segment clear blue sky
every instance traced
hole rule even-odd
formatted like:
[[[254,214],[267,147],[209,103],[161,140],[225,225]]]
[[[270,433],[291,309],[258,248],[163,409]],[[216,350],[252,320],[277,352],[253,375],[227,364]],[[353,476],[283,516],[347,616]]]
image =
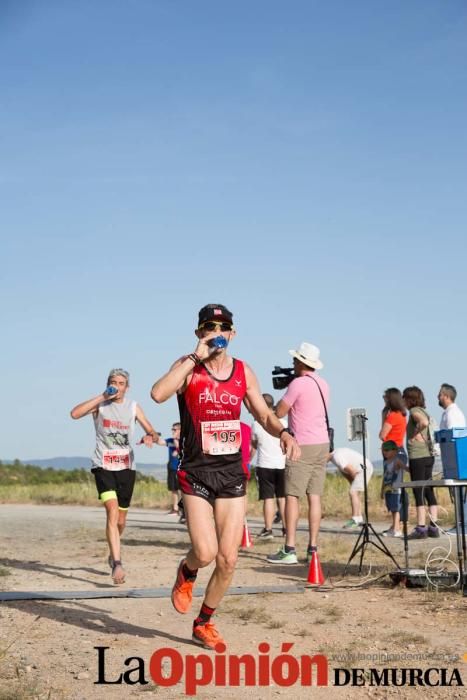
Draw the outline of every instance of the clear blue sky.
[[[91,419],[74,422],[68,417],[71,406],[102,391],[109,367],[122,365],[132,373],[132,392],[158,430],[166,434],[177,413],[175,400],[158,407],[149,400],[150,387],[176,357],[193,349],[197,309],[208,302],[223,302],[234,311],[238,334],[231,351],[252,364],[264,390],[271,390],[270,372],[275,364],[290,365],[287,351],[305,340],[319,345],[332,392],[332,418],[339,444],[345,444],[345,410],[352,405],[368,408],[374,458],[384,388],[416,383],[427,393],[428,407],[439,418],[436,394],[442,380],[458,386],[460,407],[467,408],[465,305],[466,301],[467,141],[467,6],[463,0],[315,0],[240,0],[236,2],[164,0],[4,0],[0,5],[0,190],[2,329],[1,459],[90,454],[94,443]],[[160,449],[153,459],[165,460]]]

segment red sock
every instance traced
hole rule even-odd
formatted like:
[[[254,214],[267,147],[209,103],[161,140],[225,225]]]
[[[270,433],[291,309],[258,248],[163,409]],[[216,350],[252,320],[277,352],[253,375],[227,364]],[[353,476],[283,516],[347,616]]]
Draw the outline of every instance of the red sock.
[[[215,613],[215,608],[211,608],[203,602],[200,612],[198,616],[194,622],[194,626],[204,625],[210,622],[211,616]]]

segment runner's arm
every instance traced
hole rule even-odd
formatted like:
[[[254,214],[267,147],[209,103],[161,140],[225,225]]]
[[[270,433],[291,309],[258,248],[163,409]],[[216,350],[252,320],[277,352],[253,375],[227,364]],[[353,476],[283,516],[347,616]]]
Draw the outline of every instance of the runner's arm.
[[[73,419],[79,419],[89,414],[97,411],[99,405],[104,402],[112,398],[102,393],[95,397],[83,402],[77,405],[71,410],[70,414]]]
[[[156,441],[159,436],[145,415],[141,407],[137,403],[136,410],[136,420],[141,426],[145,430],[146,434],[142,439],[139,444],[144,443],[148,447],[152,448],[154,441]]]
[[[207,359],[216,352],[215,348],[209,347],[209,341],[216,336],[216,332],[212,332],[200,337],[195,351],[188,355],[184,356],[175,362],[167,373],[154,383],[151,392],[151,397],[156,403],[160,403],[164,402],[176,393],[185,389],[189,382],[194,366]]]
[[[262,395],[255,375],[249,366],[245,364],[245,372],[247,388],[246,397],[248,407],[250,411],[256,419],[268,433],[275,437],[279,437],[282,451],[286,454],[288,459],[295,460],[299,458],[301,453],[294,437],[285,431],[284,427],[277,416],[267,405]]]
[[[185,388],[188,383],[195,365],[194,361],[189,356],[185,356],[174,363],[168,372],[155,382],[151,390],[151,398],[157,403],[163,403],[176,393]]]

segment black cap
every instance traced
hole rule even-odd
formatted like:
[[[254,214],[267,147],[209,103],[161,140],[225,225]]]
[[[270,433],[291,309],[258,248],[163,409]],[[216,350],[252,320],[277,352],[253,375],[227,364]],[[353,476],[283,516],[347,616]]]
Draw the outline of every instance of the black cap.
[[[199,311],[198,326],[207,321],[226,321],[233,324],[233,315],[224,305],[220,304],[208,304]]]

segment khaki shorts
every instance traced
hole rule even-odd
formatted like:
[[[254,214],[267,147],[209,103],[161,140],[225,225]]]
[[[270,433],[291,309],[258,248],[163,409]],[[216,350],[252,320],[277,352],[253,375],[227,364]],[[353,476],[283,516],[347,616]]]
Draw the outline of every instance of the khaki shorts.
[[[362,469],[356,476],[350,486],[350,492],[364,492],[364,475]],[[367,466],[366,472],[367,484],[371,478],[373,473],[373,468],[368,465]]]
[[[285,470],[285,487],[286,495],[295,496],[299,498],[305,494],[309,494],[322,496],[324,491],[324,486],[329,450],[329,443],[315,445],[300,445],[301,453],[301,458],[297,461],[291,461],[287,460]]]

